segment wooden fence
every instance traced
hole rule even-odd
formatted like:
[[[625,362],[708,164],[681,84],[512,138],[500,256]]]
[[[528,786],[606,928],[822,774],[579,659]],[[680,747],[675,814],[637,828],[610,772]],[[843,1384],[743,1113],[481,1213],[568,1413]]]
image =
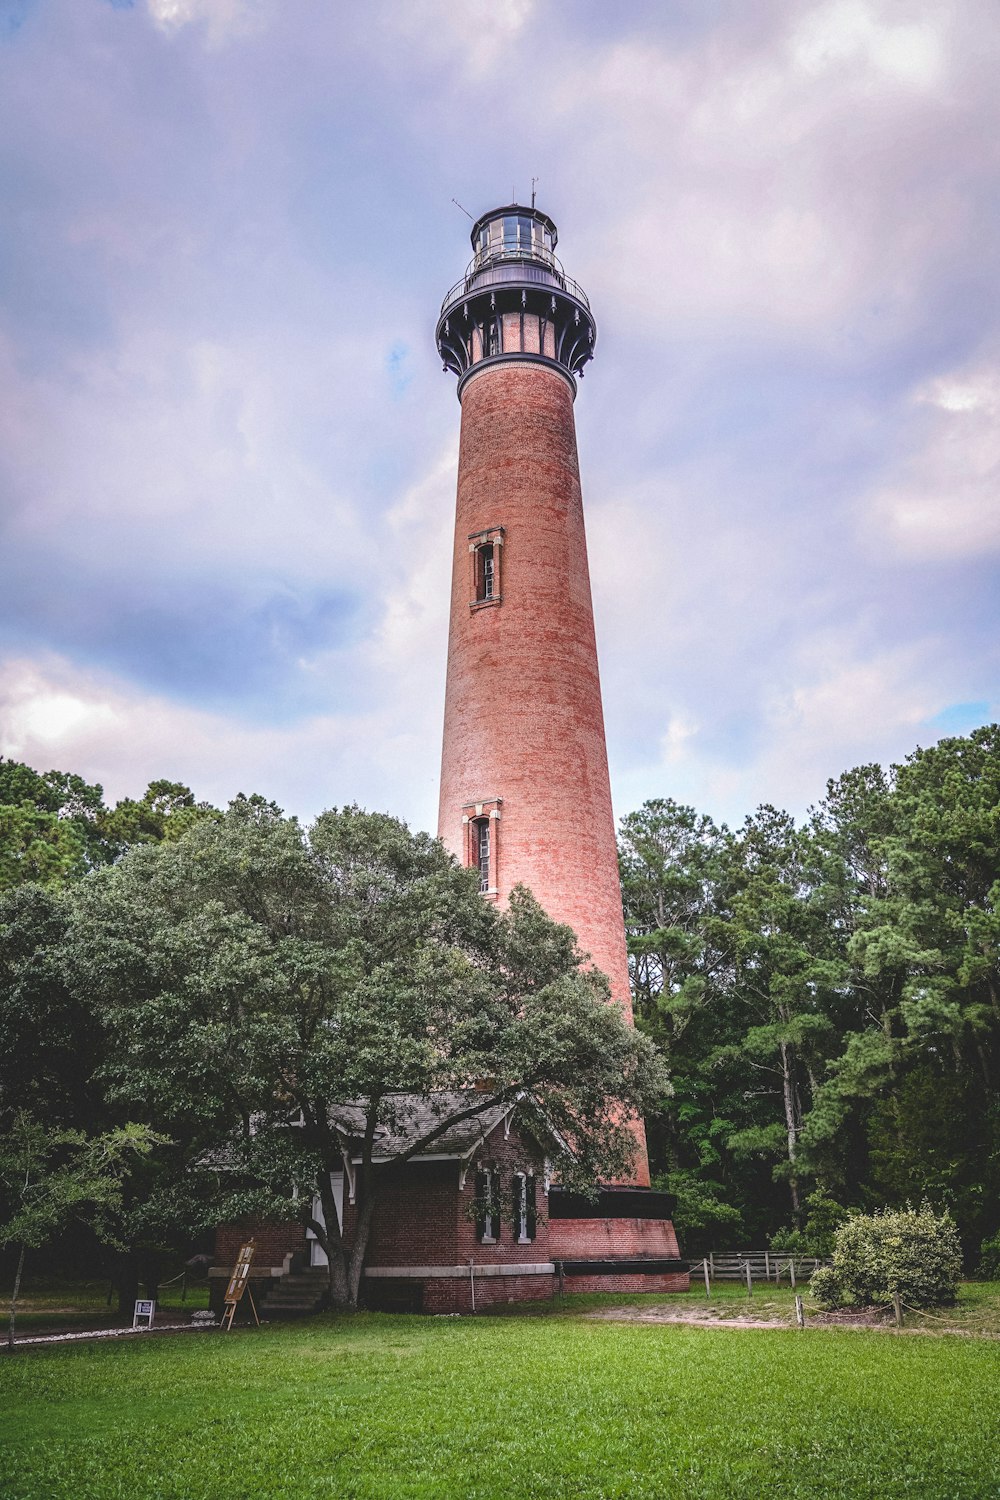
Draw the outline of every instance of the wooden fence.
[[[707,1267],[709,1280],[731,1280],[746,1281],[748,1266],[751,1282],[768,1281],[778,1284],[782,1282],[794,1286],[807,1282],[814,1270],[826,1262],[820,1258],[763,1250],[748,1250],[711,1254],[705,1258],[704,1264],[694,1261],[691,1267],[692,1280]]]

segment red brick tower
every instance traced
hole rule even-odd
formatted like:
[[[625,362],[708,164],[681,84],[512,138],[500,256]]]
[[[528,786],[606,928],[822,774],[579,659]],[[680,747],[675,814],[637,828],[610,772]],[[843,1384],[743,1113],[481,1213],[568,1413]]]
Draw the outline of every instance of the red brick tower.
[[[516,883],[527,885],[551,917],[573,927],[581,947],[610,979],[614,998],[631,1018],[631,1002],[574,421],[576,378],[593,353],[597,329],[584,291],[565,275],[555,255],[556,227],[546,215],[514,205],[482,215],[471,232],[474,255],[465,276],[445,297],[436,333],[443,364],[458,375],[462,414],[439,824],[439,837],[463,862],[479,868],[484,897],[503,903]],[[633,1182],[649,1184],[644,1140],[639,1126]]]

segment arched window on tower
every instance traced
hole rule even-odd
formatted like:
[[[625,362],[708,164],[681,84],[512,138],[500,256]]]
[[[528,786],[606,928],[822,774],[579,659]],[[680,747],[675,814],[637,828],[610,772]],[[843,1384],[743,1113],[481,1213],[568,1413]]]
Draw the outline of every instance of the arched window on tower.
[[[502,600],[501,583],[501,563],[504,539],[504,527],[494,527],[469,535],[469,549],[471,561],[471,594],[470,607],[475,610],[480,607],[499,604]]]
[[[474,856],[479,870],[480,892],[487,892],[490,888],[490,821],[488,817],[475,820],[474,825]]]
[[[493,541],[488,541],[479,545],[477,549],[476,568],[476,597],[478,601],[492,600],[495,596],[495,554]]]
[[[480,893],[493,899],[498,899],[499,888],[498,836],[502,804],[500,798],[491,798],[464,807],[462,820],[465,840],[465,865],[477,872]]]

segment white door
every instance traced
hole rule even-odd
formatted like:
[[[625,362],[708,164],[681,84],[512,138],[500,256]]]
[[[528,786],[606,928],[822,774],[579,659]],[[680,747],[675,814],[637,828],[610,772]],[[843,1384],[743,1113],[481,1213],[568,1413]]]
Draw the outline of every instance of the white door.
[[[339,1227],[343,1227],[343,1206],[344,1172],[340,1170],[330,1174],[331,1185],[333,1192]],[[306,1234],[310,1245],[310,1265],[316,1267],[324,1267],[328,1265],[328,1258],[311,1228],[307,1228]],[[325,1218],[320,1196],[318,1194],[313,1197],[312,1216],[325,1227]]]

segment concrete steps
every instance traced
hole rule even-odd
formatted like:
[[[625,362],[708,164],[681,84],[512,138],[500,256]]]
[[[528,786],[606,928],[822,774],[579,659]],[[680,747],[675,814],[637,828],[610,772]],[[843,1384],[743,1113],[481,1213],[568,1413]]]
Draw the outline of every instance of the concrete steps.
[[[269,1318],[291,1317],[308,1315],[321,1310],[327,1301],[329,1283],[326,1268],[311,1268],[294,1272],[275,1280],[269,1289],[261,1311]]]

